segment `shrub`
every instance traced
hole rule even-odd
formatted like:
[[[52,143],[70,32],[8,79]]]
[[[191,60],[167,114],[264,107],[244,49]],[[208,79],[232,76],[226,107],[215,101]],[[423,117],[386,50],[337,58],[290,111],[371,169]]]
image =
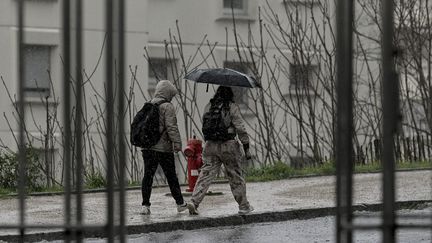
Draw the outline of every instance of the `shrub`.
[[[290,166],[282,162],[276,162],[275,164],[266,166],[259,168],[248,169],[246,172],[246,180],[251,182],[262,181],[268,181],[275,180],[286,179],[290,178],[294,176],[317,175],[335,175],[336,171],[335,163],[332,161],[328,161],[316,166],[309,166],[302,168],[297,169]],[[398,161],[396,165],[397,169],[432,169],[432,161],[424,161]],[[359,173],[378,172],[382,171],[381,165],[379,161],[375,161],[377,162],[366,164],[356,164],[353,169],[354,169],[353,173]]]
[[[297,169],[290,166],[289,165],[279,161],[274,163],[273,165],[268,165],[260,168],[256,168],[250,169],[246,171],[246,180],[251,182],[254,181],[264,181],[277,180],[291,178],[295,176],[316,175],[331,175],[335,173],[335,168],[334,163],[330,162],[326,162],[321,164],[317,166],[310,166],[302,168]]]
[[[19,158],[18,153],[13,153],[2,151],[0,151],[0,188],[12,190],[16,190],[18,188],[19,168]],[[29,190],[40,190],[41,186],[40,183],[43,178],[43,174],[41,173],[40,166],[39,156],[36,149],[30,147],[26,149],[26,185]]]
[[[248,182],[249,181],[259,181],[278,180],[288,178],[294,175],[295,173],[295,169],[284,163],[280,162],[276,162],[275,164],[266,166],[259,168],[255,168],[249,169],[246,173]]]
[[[105,178],[102,174],[101,172],[97,171],[96,172],[89,174],[87,174],[86,179],[86,188],[102,188],[106,187],[107,183],[107,182]]]

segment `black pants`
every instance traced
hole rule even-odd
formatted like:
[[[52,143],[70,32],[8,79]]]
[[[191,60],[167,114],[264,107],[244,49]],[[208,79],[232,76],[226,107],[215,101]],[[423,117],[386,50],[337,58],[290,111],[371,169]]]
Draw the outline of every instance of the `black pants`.
[[[153,179],[157,169],[159,163],[160,164],[167,179],[171,193],[171,194],[175,200],[177,205],[183,204],[184,202],[179,183],[176,173],[175,167],[174,154],[170,153],[159,152],[151,150],[144,150],[142,151],[144,162],[144,176],[142,182],[142,199],[143,197],[142,205],[151,206],[150,199],[152,188]]]

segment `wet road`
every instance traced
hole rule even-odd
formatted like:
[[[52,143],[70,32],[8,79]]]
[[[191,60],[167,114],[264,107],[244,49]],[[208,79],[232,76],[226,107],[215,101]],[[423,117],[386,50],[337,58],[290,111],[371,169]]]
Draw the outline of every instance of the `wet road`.
[[[212,228],[186,231],[182,230],[162,233],[152,233],[129,236],[128,242],[138,243],[139,242],[151,242],[202,243],[219,242],[217,243],[240,242],[251,243],[255,242],[312,243],[316,243],[335,242],[335,217],[331,216],[305,220],[293,220],[282,222],[277,222],[253,224],[237,226]],[[428,243],[432,242],[432,234],[431,230],[403,229],[397,232],[397,243]],[[356,231],[354,234],[354,243],[370,243],[381,242],[381,234],[377,231]],[[377,213],[362,212],[357,214],[363,216],[356,221],[358,224],[368,224],[379,223],[378,219],[373,217],[379,215]],[[432,208],[417,210],[405,210],[399,211],[399,215],[431,215]],[[426,223],[431,224],[431,217],[427,219],[409,219],[403,218],[398,222],[407,224],[420,223]],[[105,240],[99,239],[87,239],[86,242],[97,243],[105,242]]]

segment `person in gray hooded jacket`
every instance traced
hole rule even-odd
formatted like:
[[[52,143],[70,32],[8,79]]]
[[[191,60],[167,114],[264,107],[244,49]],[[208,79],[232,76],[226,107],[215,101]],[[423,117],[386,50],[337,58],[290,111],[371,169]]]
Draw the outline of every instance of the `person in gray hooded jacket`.
[[[158,166],[160,164],[167,179],[171,193],[177,205],[177,211],[181,212],[187,209],[186,203],[184,202],[175,168],[174,152],[182,151],[182,145],[177,123],[176,112],[174,106],[170,102],[177,93],[175,86],[169,80],[160,80],[156,86],[154,98],[150,101],[153,103],[160,103],[159,108],[159,121],[161,136],[160,140],[155,145],[148,149],[143,149],[142,153],[144,161],[144,176],[142,182],[142,214],[150,214],[150,199],[152,188],[153,179]]]

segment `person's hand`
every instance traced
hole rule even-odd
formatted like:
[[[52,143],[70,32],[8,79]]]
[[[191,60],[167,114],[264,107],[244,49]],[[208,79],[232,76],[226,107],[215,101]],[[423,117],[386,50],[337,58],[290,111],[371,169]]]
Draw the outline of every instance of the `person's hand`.
[[[177,153],[182,151],[181,147],[176,146],[175,145],[173,149],[175,153]]]
[[[246,160],[250,160],[252,157],[252,156],[249,151],[249,144],[243,144],[243,148],[245,153]]]

